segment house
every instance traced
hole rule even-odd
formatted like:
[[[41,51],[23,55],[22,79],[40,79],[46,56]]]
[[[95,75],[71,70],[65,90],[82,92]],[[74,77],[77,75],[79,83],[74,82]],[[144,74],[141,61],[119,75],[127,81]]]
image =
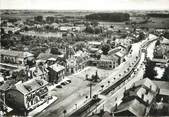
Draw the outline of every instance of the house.
[[[116,52],[115,55],[116,56],[119,58],[120,58],[120,64],[125,61],[125,53],[124,53],[120,51],[118,52]]]
[[[42,79],[47,80],[45,81],[49,81],[48,76],[48,72],[49,72],[46,67],[45,65],[38,65],[40,66],[36,66],[29,69],[30,75],[31,73],[32,78],[39,77]]]
[[[118,106],[115,108],[114,115],[117,116],[146,116],[149,112],[153,103],[154,103],[155,99],[155,98],[159,92],[159,89],[150,79],[146,78],[144,79],[143,79],[134,83],[133,86],[124,92],[124,97],[122,99],[122,103]]]
[[[87,52],[79,50],[80,51],[78,51],[72,56],[67,60],[67,72],[70,73],[75,73],[77,71],[83,69],[86,65],[87,67],[88,59],[89,61],[89,56]]]
[[[99,60],[97,59],[90,59],[88,62],[89,65],[93,66],[97,66],[99,68],[108,69],[112,69],[116,67],[121,64],[124,60],[125,54],[121,52],[121,48],[119,47],[112,49],[107,53],[109,54],[105,55],[102,54]]]
[[[118,56],[112,55],[101,55],[101,57],[97,64],[98,69],[99,68],[108,69],[112,69],[116,67],[120,64],[120,58]]]
[[[135,116],[139,117],[140,116],[144,116],[145,114],[146,106],[145,106],[142,104],[136,99],[129,101],[122,104],[118,106],[116,111],[114,113],[115,116]]]
[[[49,73],[49,82],[52,83],[57,83],[63,79],[64,79],[65,73],[65,67],[60,65],[56,63],[52,65],[50,65],[47,69],[49,70],[48,75]]]
[[[6,104],[10,107],[14,109],[14,110],[27,111],[34,109],[38,106],[42,104],[48,100],[44,97],[48,95],[48,87],[47,89],[48,82],[42,79],[38,78],[34,78],[30,80],[23,83],[22,82],[15,84],[15,86],[10,89],[6,92]]]
[[[168,102],[169,104],[169,82],[163,81],[153,81],[153,83],[154,83],[158,86],[160,90],[158,96],[157,95],[157,100],[159,100],[163,98],[163,102]]]
[[[127,54],[129,52],[130,46],[126,45],[119,45],[119,49],[120,48],[122,53]]]
[[[34,60],[34,55],[28,52],[18,51],[10,50],[0,49],[1,63],[3,63],[17,65],[23,66],[27,64],[27,60]]]

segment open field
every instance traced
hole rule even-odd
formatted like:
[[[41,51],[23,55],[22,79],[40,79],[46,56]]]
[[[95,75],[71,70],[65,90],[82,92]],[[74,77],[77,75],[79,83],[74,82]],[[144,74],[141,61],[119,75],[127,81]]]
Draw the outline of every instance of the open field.
[[[148,20],[150,21],[144,24],[139,25],[142,26],[152,28],[169,28],[169,18],[151,18]]]
[[[0,11],[0,16],[6,18],[16,18],[25,19],[40,15],[45,16],[43,17],[48,16],[54,16],[59,17],[63,16],[78,17],[85,17],[83,16],[93,13],[91,12],[86,12],[88,11],[84,12],[86,11],[82,12],[78,11],[79,12],[73,11],[51,11],[35,10],[19,10],[21,11],[17,10],[13,11],[9,10],[7,11]]]

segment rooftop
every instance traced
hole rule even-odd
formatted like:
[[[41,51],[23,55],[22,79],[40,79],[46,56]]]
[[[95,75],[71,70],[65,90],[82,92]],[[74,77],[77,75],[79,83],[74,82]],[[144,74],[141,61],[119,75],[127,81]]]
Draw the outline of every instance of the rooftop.
[[[18,57],[22,58],[31,57],[34,55],[28,52],[18,51],[10,50],[0,49],[0,55],[6,55]]]
[[[137,86],[141,85],[146,87],[149,88],[151,87],[151,89],[154,93],[155,91],[156,93],[158,86],[156,86],[156,84],[148,78],[146,78],[141,80],[140,80],[134,83],[135,86]]]
[[[107,60],[111,61],[118,60],[120,58],[114,55],[101,55],[100,61],[101,60],[105,61],[103,60],[107,61]]]
[[[45,53],[40,53],[38,57],[36,58],[38,59],[47,60],[51,58],[53,58],[57,59],[58,57],[58,55],[51,54]]]
[[[165,44],[169,45],[169,39],[163,38],[163,41],[162,39],[161,44]]]
[[[22,83],[19,83],[15,84],[15,88],[23,94],[24,94],[24,95],[36,90],[39,89],[39,88],[44,86],[48,84],[48,82],[44,80],[37,77],[35,78],[34,78]]]
[[[61,71],[65,69],[65,67],[56,63],[48,67],[50,68],[57,72]]]
[[[153,81],[153,83],[155,83],[160,89],[160,94],[164,95],[168,95],[169,97],[169,82],[163,81]]]
[[[131,113],[135,116],[144,116],[145,114],[145,109],[147,108],[136,99],[133,100],[125,103],[121,103],[117,108],[117,111],[116,109],[114,113],[116,117],[116,115],[120,116],[121,114],[120,113],[126,112],[126,111]]]
[[[125,56],[125,54],[119,51],[120,52],[116,52],[115,55],[121,58]]]

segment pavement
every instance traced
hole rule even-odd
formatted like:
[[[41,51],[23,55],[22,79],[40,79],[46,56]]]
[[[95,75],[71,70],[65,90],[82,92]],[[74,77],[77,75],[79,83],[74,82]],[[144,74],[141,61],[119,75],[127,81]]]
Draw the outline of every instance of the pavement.
[[[130,78],[116,89],[108,94],[111,94],[107,96],[105,96],[104,100],[97,108],[97,110],[92,111],[97,113],[98,110],[98,112],[102,109],[104,109],[106,111],[111,112],[109,113],[113,112],[113,109],[117,103],[118,106],[122,101],[121,98],[122,100],[123,96],[125,90],[130,88],[133,84],[135,82],[143,78],[145,67],[145,65],[143,64],[145,57],[145,53],[142,53],[141,56],[141,58],[139,63],[136,68],[137,70],[136,74],[132,74]],[[147,49],[151,50],[154,46],[154,41],[153,43],[149,45]],[[148,56],[150,56],[151,57],[153,53],[154,52],[150,51],[148,52]],[[150,37],[153,37],[149,39],[154,39],[155,37],[151,35]]]
[[[57,97],[55,96],[51,96],[53,97],[46,102],[41,105],[35,109],[28,113],[28,116],[32,116],[31,117],[36,115],[37,114],[41,112],[46,108],[48,107],[57,100]]]
[[[88,96],[89,98],[89,81],[85,81],[84,79],[86,74],[85,73],[85,71],[88,70],[86,73],[88,73],[89,70],[92,74],[95,73],[96,68],[95,70],[87,68],[84,71],[84,72],[78,73],[74,75],[71,76],[72,80],[72,83],[68,85],[61,89],[53,89],[56,90],[51,93],[59,98],[57,102],[56,103],[51,105],[49,108],[45,109],[43,113],[41,113],[36,117],[41,117],[42,115],[45,117],[49,116],[52,117],[64,117],[63,110],[67,110],[67,114],[65,115],[69,115],[72,111],[72,110],[76,108],[76,109],[80,108],[80,106],[82,103],[83,102],[85,103],[87,99],[84,97]],[[94,85],[92,89],[93,95],[96,94],[100,93],[101,89],[101,85],[102,85],[106,86],[103,88],[105,88],[113,82],[113,80],[115,79],[111,78],[116,76],[118,79],[119,73],[122,73],[122,70],[130,65],[133,59],[133,57],[135,58],[138,54],[139,53],[134,50],[138,50],[138,45],[134,45],[133,48],[132,57],[128,57],[129,61],[128,59],[127,62],[122,63],[121,65],[117,67],[108,74],[109,73],[101,73],[101,69],[98,73],[100,75],[102,74],[107,76],[102,76],[107,78],[106,79],[102,79],[102,82],[99,83]],[[109,84],[108,85],[108,81],[111,81],[111,83]],[[139,46],[141,44],[140,42]],[[105,71],[107,71],[106,69]],[[64,98],[65,97],[67,98]]]
[[[72,112],[72,110],[80,108],[83,103],[87,102],[86,96],[90,97],[89,96],[89,90],[90,92],[89,85],[90,82],[85,80],[85,77],[86,73],[90,73],[89,72],[93,74],[98,69],[94,68],[93,68],[89,67],[91,68],[86,68],[80,72],[79,72],[76,74],[69,76],[69,77],[72,81],[72,83],[67,85],[60,89],[54,88],[51,92],[51,94],[57,96],[58,98],[58,100],[53,104],[49,107],[44,110],[43,112],[36,116],[39,117],[49,117],[47,116],[54,117],[62,117],[64,116],[63,111],[66,110],[67,114],[66,112],[65,116],[69,116]],[[132,51],[131,55],[129,55],[127,60],[111,71],[107,72],[103,72],[102,70],[98,71],[98,74],[101,75],[105,75],[100,83],[94,84],[92,87],[92,95],[97,94],[99,94],[102,90],[101,86],[104,85],[103,89],[106,88],[120,78],[119,74],[123,75],[124,72],[130,65],[135,63],[136,61],[136,56],[138,56],[139,52],[139,48],[141,45],[145,40],[143,41],[132,45]],[[130,84],[131,84],[135,81],[133,80],[132,79]],[[131,85],[127,85],[128,88]],[[143,74],[142,72],[138,74]],[[151,36],[154,38],[151,34],[150,36]],[[107,82],[110,81],[110,83]],[[122,87],[121,91],[123,89]]]

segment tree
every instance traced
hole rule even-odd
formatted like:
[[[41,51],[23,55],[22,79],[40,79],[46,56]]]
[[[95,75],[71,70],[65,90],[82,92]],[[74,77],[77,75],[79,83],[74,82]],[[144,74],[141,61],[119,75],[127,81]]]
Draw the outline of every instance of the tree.
[[[49,23],[53,23],[55,21],[54,17],[50,16],[46,17],[46,22]]]
[[[149,77],[147,78],[153,79],[154,79],[154,78],[157,74],[155,70],[154,71],[155,65],[155,63],[153,62],[148,59],[147,58],[146,66],[145,64],[145,69],[144,78]]]
[[[94,21],[90,23],[95,27],[98,26],[99,23],[96,21]]]
[[[90,26],[87,26],[85,30],[87,33],[94,33],[94,28]]]
[[[101,46],[101,50],[102,50],[104,55],[107,55],[109,50],[110,50],[110,45],[108,44],[104,44]]]
[[[169,66],[167,66],[162,77],[162,80],[167,81],[169,81]]]
[[[145,34],[142,32],[140,32],[139,35],[138,39],[139,37],[139,41],[144,39],[145,38]]]
[[[157,40],[155,44],[155,46],[159,46],[160,44],[160,40]]]
[[[35,19],[34,20],[38,22],[42,22],[43,20],[43,16],[37,16],[33,18]]]
[[[58,48],[51,48],[51,53],[54,54],[61,55],[61,53]]]

